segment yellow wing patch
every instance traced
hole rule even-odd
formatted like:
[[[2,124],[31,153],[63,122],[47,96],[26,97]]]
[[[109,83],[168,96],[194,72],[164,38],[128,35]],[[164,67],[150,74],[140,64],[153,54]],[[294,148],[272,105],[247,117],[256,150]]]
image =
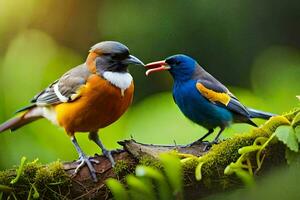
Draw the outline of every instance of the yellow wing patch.
[[[230,98],[229,94],[225,93],[216,92],[207,88],[202,84],[197,82],[196,87],[201,94],[210,101],[213,102],[218,102],[223,104],[227,106],[230,101],[231,98]]]

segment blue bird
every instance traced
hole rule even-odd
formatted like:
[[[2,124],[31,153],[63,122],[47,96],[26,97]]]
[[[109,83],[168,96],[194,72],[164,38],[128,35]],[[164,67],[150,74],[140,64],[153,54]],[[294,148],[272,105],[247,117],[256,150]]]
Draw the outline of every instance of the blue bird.
[[[220,127],[220,130],[212,143],[217,143],[220,135],[232,122],[237,123],[247,123],[253,126],[258,126],[250,119],[256,118],[268,119],[275,114],[260,111],[246,107],[221,83],[206,71],[192,58],[185,55],[180,54],[178,55],[173,55],[162,61],[153,62],[146,65],[147,70],[146,75],[148,76],[150,73],[164,70],[168,70],[174,79],[173,92],[173,97],[175,102],[185,116],[193,122],[209,130],[203,137],[193,143],[192,144],[201,142],[214,131],[215,127]]]

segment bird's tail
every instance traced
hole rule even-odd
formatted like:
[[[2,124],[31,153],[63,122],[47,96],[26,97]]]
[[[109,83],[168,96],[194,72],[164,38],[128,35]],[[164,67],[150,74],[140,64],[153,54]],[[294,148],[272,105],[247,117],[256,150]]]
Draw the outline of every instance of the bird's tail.
[[[30,106],[26,108],[28,109],[22,109],[22,111],[15,117],[8,120],[2,124],[0,126],[0,133],[5,131],[8,130],[14,131],[21,127],[25,125],[42,117],[40,113],[40,109],[38,107],[34,106]]]
[[[250,117],[253,118],[269,119],[270,117],[275,116],[277,115],[272,113],[266,112],[265,112],[257,110],[251,108],[247,108],[248,112],[250,113]]]

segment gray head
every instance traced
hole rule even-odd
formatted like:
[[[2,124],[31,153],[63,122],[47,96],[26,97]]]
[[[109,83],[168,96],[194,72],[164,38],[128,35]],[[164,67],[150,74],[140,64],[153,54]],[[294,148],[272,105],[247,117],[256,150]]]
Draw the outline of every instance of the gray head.
[[[96,70],[101,73],[105,71],[119,72],[123,72],[127,71],[128,65],[131,64],[140,65],[144,65],[142,61],[141,61],[137,58],[131,55],[130,55],[128,47],[118,42],[112,41],[106,41],[98,43],[91,47],[90,52],[89,50],[90,53],[87,59],[87,62],[91,61],[95,61],[96,66]]]

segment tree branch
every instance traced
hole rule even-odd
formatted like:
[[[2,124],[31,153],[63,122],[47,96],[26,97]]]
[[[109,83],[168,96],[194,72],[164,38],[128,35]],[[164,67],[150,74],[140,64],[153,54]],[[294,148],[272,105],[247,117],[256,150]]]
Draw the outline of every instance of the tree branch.
[[[123,181],[126,175],[134,172],[136,165],[140,164],[149,165],[160,168],[158,158],[159,154],[166,152],[175,152],[175,154],[189,154],[193,155],[197,158],[201,156],[202,161],[206,163],[202,166],[202,181],[196,181],[195,176],[195,168],[198,163],[198,159],[191,159],[191,161],[184,164],[184,187],[186,199],[206,196],[210,194],[239,187],[241,186],[241,180],[234,175],[225,175],[224,170],[230,163],[236,162],[240,155],[238,151],[241,147],[252,145],[255,140],[259,137],[269,137],[275,131],[278,126],[285,125],[292,121],[295,116],[300,110],[282,116],[274,117],[259,128],[254,129],[251,133],[240,134],[215,145],[208,151],[204,151],[206,144],[201,143],[190,146],[170,145],[154,145],[144,144],[131,140],[126,140],[119,143],[124,149],[113,152],[113,156],[117,164],[113,170],[109,161],[106,157],[97,155],[93,157],[101,163],[94,165],[99,182],[94,183],[91,178],[87,168],[83,167],[77,175],[73,175],[78,162],[55,163],[47,165],[41,165],[34,162],[26,164],[20,179],[13,186],[10,182],[16,175],[16,169],[11,169],[0,173],[0,195],[2,191],[5,197],[13,195],[22,200],[34,195],[36,191],[41,199],[110,199],[111,195],[105,183],[108,178],[116,178]],[[264,160],[263,167],[254,175],[260,175],[274,167],[285,164],[285,146],[281,143],[270,144],[263,152]],[[1,191],[1,185],[10,188]],[[252,166],[254,171],[259,166]],[[253,155],[250,159],[256,157]]]

